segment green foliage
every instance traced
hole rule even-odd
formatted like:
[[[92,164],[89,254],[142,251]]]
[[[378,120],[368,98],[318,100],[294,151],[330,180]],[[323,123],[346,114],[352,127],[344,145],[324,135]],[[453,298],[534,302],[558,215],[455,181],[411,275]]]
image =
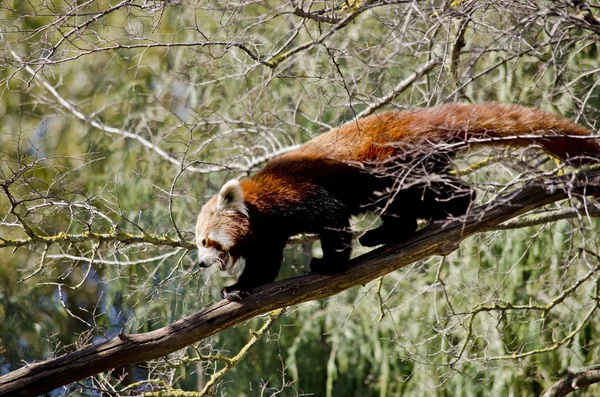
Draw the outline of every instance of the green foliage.
[[[443,63],[386,103],[387,108],[420,107],[455,101],[496,101],[535,106],[567,116],[597,131],[600,103],[597,61],[600,50],[599,30],[581,23],[574,8],[548,1],[511,4],[495,1],[387,5],[337,1],[298,3],[305,11],[337,21],[352,18],[344,27],[297,15],[287,2],[232,3],[212,1],[117,2],[5,1],[0,2],[0,82],[0,186],[0,239],[27,238],[22,220],[38,235],[109,233],[162,236],[192,242],[195,217],[201,206],[225,180],[250,174],[267,158],[351,119],[385,96],[427,61],[438,57]],[[494,231],[472,237],[447,259],[433,258],[384,277],[379,295],[376,281],[325,300],[292,307],[214,389],[218,395],[433,396],[536,395],[570,370],[600,362],[598,314],[586,317],[598,299],[597,271],[555,305],[551,303],[600,264],[599,220],[584,216],[515,230]],[[155,330],[219,300],[219,290],[233,280],[212,270],[198,270],[194,252],[172,246],[111,241],[100,243],[92,239],[81,242],[30,243],[15,250],[0,247],[0,376],[32,361],[46,359],[119,334]],[[120,390],[130,383],[156,378],[183,390],[199,390],[224,363],[207,360],[171,366],[163,360],[121,370],[83,384]],[[519,186],[533,171],[522,163],[537,164],[536,172],[558,172],[537,154],[526,151],[464,177],[478,189],[479,204],[492,200],[505,188]],[[235,355],[265,319],[255,319],[169,357],[174,363],[184,355]],[[454,45],[455,22],[470,17],[456,81],[447,70],[447,58]],[[280,278],[304,273],[311,245],[288,247]],[[69,392],[75,395],[94,393],[73,384]],[[121,395],[140,393],[153,386],[144,384]],[[577,199],[547,209],[580,205]],[[474,152],[464,162],[481,159],[482,153]],[[300,45],[316,43],[295,54]],[[337,31],[317,43],[331,28]]]

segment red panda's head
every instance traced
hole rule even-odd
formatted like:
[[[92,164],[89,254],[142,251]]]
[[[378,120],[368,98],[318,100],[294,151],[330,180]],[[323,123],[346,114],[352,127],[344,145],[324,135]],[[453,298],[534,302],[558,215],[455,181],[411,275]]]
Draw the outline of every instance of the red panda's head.
[[[230,180],[221,189],[219,193],[214,196],[203,206],[198,217],[195,232],[199,258],[199,266],[207,267],[217,264],[221,270],[230,270],[239,258],[239,253],[237,249],[243,239],[249,232],[248,210],[244,202],[244,196],[238,180]]]

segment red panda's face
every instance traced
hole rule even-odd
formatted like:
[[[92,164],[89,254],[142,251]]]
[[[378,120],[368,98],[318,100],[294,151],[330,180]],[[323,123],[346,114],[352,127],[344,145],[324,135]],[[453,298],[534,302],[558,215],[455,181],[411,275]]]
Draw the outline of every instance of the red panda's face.
[[[249,225],[247,208],[244,203],[243,193],[237,180],[233,180],[226,183],[218,194],[212,197],[203,207],[198,217],[195,232],[199,258],[199,266],[204,267],[209,267],[217,264],[221,270],[231,270],[238,259],[236,248],[244,237],[248,234]]]

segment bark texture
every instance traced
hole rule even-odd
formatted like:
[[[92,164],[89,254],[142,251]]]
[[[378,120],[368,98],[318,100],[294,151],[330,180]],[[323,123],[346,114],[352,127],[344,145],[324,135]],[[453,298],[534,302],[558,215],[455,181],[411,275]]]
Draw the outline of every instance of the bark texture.
[[[572,392],[595,383],[600,382],[600,369],[586,369],[570,375],[558,381],[547,390],[541,397],[562,397]]]

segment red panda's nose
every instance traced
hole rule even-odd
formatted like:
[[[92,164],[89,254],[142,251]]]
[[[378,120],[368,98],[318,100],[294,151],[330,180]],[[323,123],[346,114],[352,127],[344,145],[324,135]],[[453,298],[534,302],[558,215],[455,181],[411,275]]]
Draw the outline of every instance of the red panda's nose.
[[[207,268],[211,266],[209,262],[203,261],[199,261],[198,264],[199,267],[203,268]]]

